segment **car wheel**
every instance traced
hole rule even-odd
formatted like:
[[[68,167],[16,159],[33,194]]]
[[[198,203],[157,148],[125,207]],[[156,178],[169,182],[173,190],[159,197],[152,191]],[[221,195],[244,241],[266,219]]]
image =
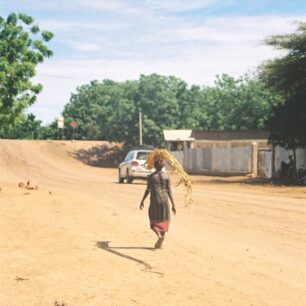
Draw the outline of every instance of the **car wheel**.
[[[118,182],[120,183],[124,183],[124,178],[121,177],[120,172],[120,168],[118,171]]]
[[[127,183],[130,184],[133,182],[133,177],[132,179],[129,175],[129,170],[127,170],[126,177]]]

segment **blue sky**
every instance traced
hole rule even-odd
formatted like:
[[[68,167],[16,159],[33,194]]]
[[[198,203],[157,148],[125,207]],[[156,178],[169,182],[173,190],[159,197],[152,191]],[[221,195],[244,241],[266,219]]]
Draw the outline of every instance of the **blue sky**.
[[[292,32],[295,28],[293,21],[306,21],[306,1],[302,0],[256,0],[245,1],[231,0],[108,0],[55,0],[51,1],[23,0],[0,0],[0,15],[5,17],[11,12],[23,12],[32,16],[41,28],[52,31],[56,36],[49,45],[54,52],[54,56],[38,66],[35,81],[43,84],[44,89],[30,110],[45,123],[49,123],[60,114],[77,86],[87,83],[92,80],[112,79],[118,81],[138,78],[140,74],[157,73],[167,75],[176,75],[190,84],[211,85],[217,74],[227,73],[236,77],[254,69],[263,60],[276,57],[279,53],[263,44],[263,39],[272,34]]]

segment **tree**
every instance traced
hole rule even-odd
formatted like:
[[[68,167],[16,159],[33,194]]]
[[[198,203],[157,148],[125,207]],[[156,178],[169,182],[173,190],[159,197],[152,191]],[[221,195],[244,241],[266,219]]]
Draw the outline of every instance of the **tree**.
[[[306,84],[306,22],[299,22],[295,33],[279,35],[275,35],[268,37],[265,41],[266,44],[279,50],[285,51],[286,55],[264,62],[261,68],[261,76],[268,86],[282,93],[285,97],[293,93],[297,90],[305,88]]]
[[[266,127],[266,121],[274,104],[278,103],[278,97],[272,94],[270,90],[266,88],[256,75],[246,75],[237,79],[227,75],[217,78],[214,86],[202,88],[194,85],[189,88],[186,82],[173,76],[163,76],[155,74],[142,75],[138,81],[115,82],[107,79],[101,82],[93,81],[89,84],[78,87],[76,92],[71,95],[70,101],[65,107],[63,114],[66,123],[65,134],[69,140],[72,136],[72,129],[69,124],[74,119],[78,124],[75,134],[75,139],[106,139],[110,141],[119,141],[131,145],[137,145],[139,140],[138,114],[141,110],[143,117],[143,139],[145,144],[156,145],[162,143],[162,133],[164,129],[198,129],[202,130],[247,129],[262,129]]]
[[[266,39],[266,44],[286,52],[284,56],[268,61],[261,66],[261,74],[262,78],[270,88],[281,94],[283,103],[274,107],[272,115],[269,121],[269,126],[271,131],[270,142],[274,145],[279,145],[293,150],[294,158],[295,172],[296,174],[296,148],[300,146],[306,146],[306,96],[305,92],[306,88],[306,23],[299,23],[295,33],[272,36]]]
[[[16,123],[9,129],[0,131],[0,137],[2,138],[13,139],[40,139],[44,138],[44,128],[41,121],[36,119],[34,114],[28,114],[26,115],[25,115]]]
[[[137,144],[138,136],[137,138],[138,132],[137,133],[138,124],[137,109],[135,101],[135,97],[137,90],[137,82],[133,81],[127,81],[122,83],[118,83],[108,80],[104,81],[105,90],[107,90],[107,94],[104,98],[104,105],[100,104],[97,108],[97,114],[98,124],[104,137],[109,140],[123,142],[127,144]]]
[[[188,94],[186,83],[174,77],[167,77],[153,74],[146,76],[142,75],[138,81],[115,82],[110,80],[105,80],[101,82],[94,81],[89,84],[80,86],[75,93],[71,95],[70,101],[65,107],[63,114],[66,123],[72,120],[78,121],[78,129],[75,135],[77,139],[106,139],[112,141],[119,141],[131,145],[137,145],[139,140],[138,131],[138,114],[141,109],[143,116],[143,125],[144,143],[158,145],[162,140],[162,130],[166,128],[181,128],[183,120],[188,121],[185,117],[191,116],[191,112],[187,112],[187,106],[180,107],[179,103],[185,99],[185,90]],[[67,137],[71,139],[71,128],[67,125],[66,130]]]
[[[77,121],[78,125],[75,135],[75,139],[106,139],[112,141],[123,141],[131,143],[135,142],[134,136],[137,131],[137,119],[134,121],[135,109],[134,96],[137,82],[128,81],[123,83],[119,83],[109,80],[105,80],[101,82],[93,81],[89,84],[83,85],[77,88],[77,92],[72,94],[69,103],[65,106],[63,114],[65,121],[65,134],[69,140],[72,136],[72,129],[69,124],[73,120]]]
[[[236,79],[228,75],[217,76],[214,86],[204,87],[198,95],[195,113],[198,122],[197,129],[204,130],[238,130],[265,129],[267,120],[273,106],[278,103],[279,97],[264,86],[264,83],[260,80],[256,74],[248,74]]]
[[[100,100],[101,95],[99,90],[100,86],[97,81],[93,81],[88,84],[77,87],[76,93],[72,93],[69,103],[66,104],[63,113],[65,120],[65,137],[72,140],[73,130],[70,124],[72,121],[76,121],[78,125],[75,131],[74,138],[77,139],[104,139],[99,130],[93,127],[98,127],[97,122],[97,112],[96,107]]]
[[[270,142],[274,145],[280,145],[288,149],[293,149],[293,150],[299,146],[306,146],[306,114],[305,107],[306,93],[306,89],[297,91],[294,95],[288,96],[285,104],[280,105],[274,109],[274,112],[269,121],[269,126],[271,131],[271,135]],[[305,103],[301,103],[302,100]]]
[[[40,30],[38,25],[34,23],[33,18],[27,15],[11,13],[6,19],[0,16],[0,130],[5,130],[23,119],[23,114],[24,110],[34,103],[37,95],[42,89],[42,84],[33,84],[30,80],[35,74],[35,69],[38,64],[43,62],[45,57],[51,57],[53,52],[44,45],[44,42],[50,41],[54,35],[50,32]]]
[[[184,82],[173,76],[168,77],[155,74],[152,74],[147,76],[141,75],[139,82],[136,103],[137,108],[142,110],[143,118],[143,127],[144,143],[148,144],[157,145],[162,141],[162,133],[164,129],[176,129],[181,127],[181,120],[182,118],[181,113],[182,109],[180,109],[179,102],[177,97],[182,85],[184,86]],[[185,116],[189,116],[189,114],[185,112]]]

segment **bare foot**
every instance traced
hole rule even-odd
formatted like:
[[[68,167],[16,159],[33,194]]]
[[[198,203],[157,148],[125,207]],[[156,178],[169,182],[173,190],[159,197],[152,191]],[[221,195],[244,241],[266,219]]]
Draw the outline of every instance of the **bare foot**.
[[[157,249],[160,249],[162,246],[164,239],[164,237],[159,237],[157,241],[154,246],[156,250]]]

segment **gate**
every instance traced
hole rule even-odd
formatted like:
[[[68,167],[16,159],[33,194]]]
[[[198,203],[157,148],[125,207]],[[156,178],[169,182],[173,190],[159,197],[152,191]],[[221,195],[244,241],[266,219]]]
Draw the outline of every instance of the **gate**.
[[[270,149],[262,149],[258,151],[258,177],[265,178],[271,178],[272,176],[272,150]]]

